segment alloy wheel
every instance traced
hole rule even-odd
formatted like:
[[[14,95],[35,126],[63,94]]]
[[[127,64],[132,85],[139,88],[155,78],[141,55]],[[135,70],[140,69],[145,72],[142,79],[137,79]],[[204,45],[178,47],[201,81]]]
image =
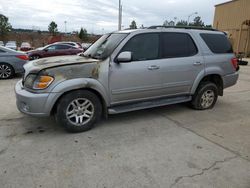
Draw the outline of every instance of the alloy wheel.
[[[215,99],[215,94],[213,90],[208,90],[204,92],[201,98],[201,107],[205,109],[210,107],[213,103]]]
[[[92,118],[94,114],[94,107],[93,103],[89,100],[85,98],[80,98],[73,100],[68,106],[66,110],[66,116],[68,120],[71,123],[76,126],[83,126],[89,122]]]
[[[1,64],[0,67],[0,78],[5,79],[9,78],[9,76],[10,78],[12,74],[12,70],[10,66],[3,64]]]

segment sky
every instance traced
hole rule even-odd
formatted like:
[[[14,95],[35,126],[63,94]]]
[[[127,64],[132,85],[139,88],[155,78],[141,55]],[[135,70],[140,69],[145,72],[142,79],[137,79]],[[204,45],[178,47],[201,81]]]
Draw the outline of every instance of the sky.
[[[81,27],[86,28],[89,33],[101,34],[117,30],[118,20],[118,0],[0,0],[0,14],[3,14],[9,18],[9,21],[14,28],[33,29],[47,30],[50,22],[54,21],[57,23],[59,31],[64,32],[66,27],[67,32],[75,31],[79,31]],[[197,11],[202,20],[208,25],[213,23],[214,9],[214,5],[228,1],[229,0],[122,0],[123,12],[123,19],[122,24],[123,28],[128,28],[132,20],[135,20],[138,26],[144,25],[145,27],[155,25],[162,25],[165,20],[172,21],[176,16],[177,20],[187,20],[189,15]],[[191,21],[196,16],[194,15],[190,17]]]

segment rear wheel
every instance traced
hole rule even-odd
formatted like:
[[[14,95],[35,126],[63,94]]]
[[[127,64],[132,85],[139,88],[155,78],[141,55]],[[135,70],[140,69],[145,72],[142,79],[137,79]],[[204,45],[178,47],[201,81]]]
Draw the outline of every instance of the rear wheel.
[[[0,79],[8,79],[13,77],[15,73],[13,67],[11,65],[4,63],[0,63]]]
[[[102,113],[102,106],[100,101],[98,97],[93,93],[89,91],[88,91],[78,90],[80,91],[75,91],[67,94],[60,100],[58,105],[57,108],[56,118],[59,123],[69,132],[83,132],[91,129],[94,125],[100,118]]]
[[[31,60],[41,59],[40,58],[40,56],[38,55],[33,55],[32,57],[31,55]]]
[[[210,82],[205,82],[201,83],[196,92],[194,96],[193,97],[191,104],[194,109],[200,110],[204,110],[213,108],[217,100],[218,96],[218,89],[216,85],[214,83]]]

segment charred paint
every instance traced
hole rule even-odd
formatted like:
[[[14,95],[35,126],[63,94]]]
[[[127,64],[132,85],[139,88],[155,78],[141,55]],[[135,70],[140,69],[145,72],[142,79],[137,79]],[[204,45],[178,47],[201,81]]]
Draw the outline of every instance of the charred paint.
[[[100,63],[99,61],[93,69],[92,72],[92,77],[96,79],[100,78],[99,77],[100,69],[101,65],[100,67]]]
[[[46,69],[45,73],[54,77],[55,79],[55,81],[66,80],[78,78],[97,78],[98,74],[94,74],[93,76],[93,72],[98,69],[98,64],[96,63],[88,63],[84,64],[79,64],[63,66],[55,67],[47,69]]]

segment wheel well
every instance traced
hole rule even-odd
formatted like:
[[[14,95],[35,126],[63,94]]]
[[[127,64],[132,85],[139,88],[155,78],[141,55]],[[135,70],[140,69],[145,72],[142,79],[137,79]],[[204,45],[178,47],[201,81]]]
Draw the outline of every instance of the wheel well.
[[[86,90],[91,92],[97,95],[97,96],[100,100],[102,105],[103,115],[105,117],[107,117],[107,107],[106,103],[101,94],[97,91],[93,89],[89,88],[83,88],[81,89],[77,89],[68,91],[64,93],[58,98],[53,107],[50,114],[53,115],[56,113],[57,107],[58,104],[62,97],[69,93],[80,90]]]
[[[220,96],[223,96],[223,81],[220,75],[214,74],[210,75],[205,76],[202,80],[201,80],[199,85],[203,82],[204,82],[208,81],[213,83],[216,84],[217,88],[218,86],[218,91]]]

